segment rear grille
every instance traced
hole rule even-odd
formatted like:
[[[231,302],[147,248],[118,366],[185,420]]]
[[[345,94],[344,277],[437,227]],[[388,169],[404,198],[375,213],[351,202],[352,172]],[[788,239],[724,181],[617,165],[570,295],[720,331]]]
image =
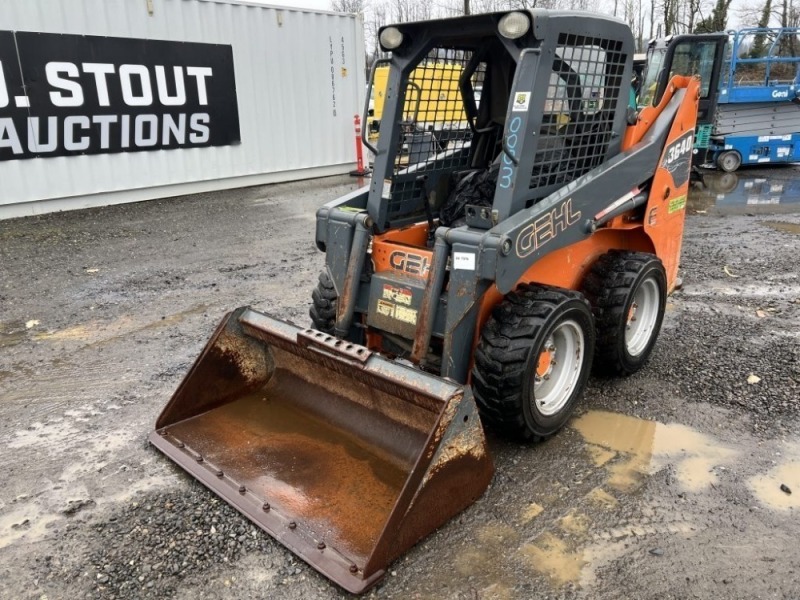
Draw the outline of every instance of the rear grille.
[[[542,191],[538,198],[579,177],[602,163],[608,151],[612,135],[618,99],[623,91],[623,73],[627,56],[622,50],[622,41],[562,33],[559,37],[544,107],[540,136],[531,177],[530,188]]]
[[[467,120],[459,84],[461,78],[473,55],[473,51],[441,47],[430,51],[427,57],[411,74],[405,90],[400,124],[402,132],[399,138],[394,164],[391,197],[388,207],[389,220],[401,214],[406,215],[423,209],[423,191],[421,183],[418,179],[421,174],[431,175],[441,172],[451,172],[470,168],[469,151],[445,155],[449,151],[465,148],[472,139],[473,132]],[[485,75],[485,63],[480,63],[471,78],[473,89],[480,89]]]

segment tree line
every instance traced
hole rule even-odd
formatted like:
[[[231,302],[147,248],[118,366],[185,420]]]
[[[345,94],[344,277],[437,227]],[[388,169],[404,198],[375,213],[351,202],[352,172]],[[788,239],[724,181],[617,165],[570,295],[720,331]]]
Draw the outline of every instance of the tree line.
[[[800,27],[800,13],[794,5],[795,0],[764,0],[749,4],[732,14],[732,0],[603,0],[592,2],[586,0],[331,0],[331,9],[339,12],[360,13],[364,15],[365,34],[370,54],[375,52],[378,28],[389,23],[417,21],[515,9],[545,8],[567,10],[589,10],[617,16],[628,23],[636,41],[637,51],[644,52],[648,39],[683,33],[708,33],[724,31],[733,26],[745,27],[766,26]]]

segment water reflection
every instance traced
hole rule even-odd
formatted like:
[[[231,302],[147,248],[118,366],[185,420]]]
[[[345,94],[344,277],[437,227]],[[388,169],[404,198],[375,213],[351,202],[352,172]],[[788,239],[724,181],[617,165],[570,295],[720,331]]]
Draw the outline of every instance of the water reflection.
[[[703,171],[703,185],[696,184],[689,190],[689,211],[704,211],[717,214],[770,214],[800,212],[800,172],[792,168],[771,170],[767,175],[762,169],[757,172],[744,171],[737,173],[727,173],[719,171]]]

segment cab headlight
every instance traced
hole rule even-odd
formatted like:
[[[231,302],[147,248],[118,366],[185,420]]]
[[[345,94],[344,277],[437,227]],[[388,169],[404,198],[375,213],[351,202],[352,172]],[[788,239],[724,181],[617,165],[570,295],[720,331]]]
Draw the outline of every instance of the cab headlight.
[[[404,37],[401,31],[395,27],[387,27],[380,32],[379,41],[382,47],[387,50],[392,50],[397,48],[402,44]]]
[[[499,33],[504,37],[510,39],[516,39],[521,37],[529,31],[530,27],[530,20],[528,16],[521,12],[512,12],[503,16],[500,20],[498,26]]]

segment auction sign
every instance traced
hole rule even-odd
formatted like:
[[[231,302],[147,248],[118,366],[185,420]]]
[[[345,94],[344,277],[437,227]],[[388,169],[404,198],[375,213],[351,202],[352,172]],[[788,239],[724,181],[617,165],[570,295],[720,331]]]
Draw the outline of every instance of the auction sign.
[[[0,160],[13,160],[29,158],[230,145],[240,141],[240,134],[232,50],[228,45],[27,32],[0,31]]]

